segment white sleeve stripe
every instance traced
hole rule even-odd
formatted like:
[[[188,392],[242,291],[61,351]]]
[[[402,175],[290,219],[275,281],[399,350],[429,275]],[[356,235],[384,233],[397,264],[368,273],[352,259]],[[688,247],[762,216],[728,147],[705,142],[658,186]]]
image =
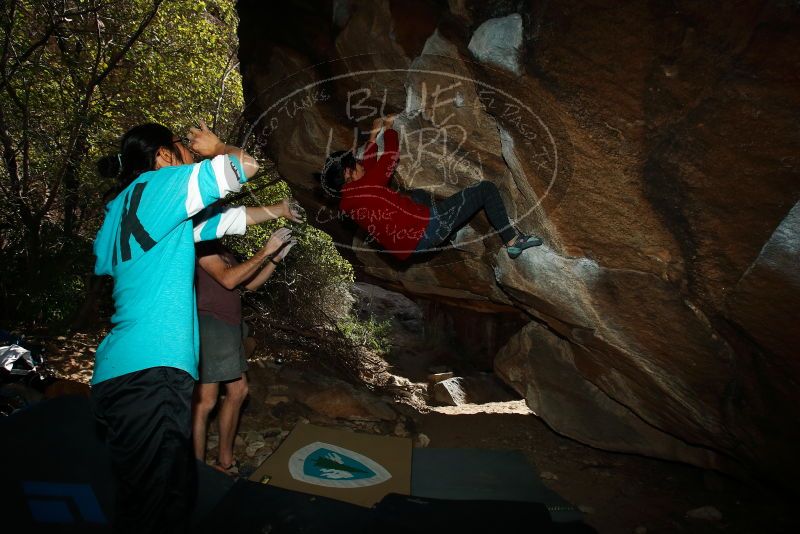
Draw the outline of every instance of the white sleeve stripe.
[[[211,160],[211,164],[214,176],[216,180],[220,198],[224,197],[230,190],[228,187],[227,181],[225,177],[225,164],[226,156],[221,155],[215,157]]]
[[[200,163],[194,164],[188,182],[188,188],[185,205],[187,216],[191,216],[200,211],[205,207],[200,191],[198,178],[200,169]]]
[[[193,230],[193,234],[194,242],[197,243],[202,242],[201,233],[207,222],[208,221],[202,221],[202,222],[194,226]]]
[[[216,235],[219,239],[225,235],[244,235],[246,232],[246,207],[241,206],[239,207],[225,209],[220,215],[220,220],[216,231]]]

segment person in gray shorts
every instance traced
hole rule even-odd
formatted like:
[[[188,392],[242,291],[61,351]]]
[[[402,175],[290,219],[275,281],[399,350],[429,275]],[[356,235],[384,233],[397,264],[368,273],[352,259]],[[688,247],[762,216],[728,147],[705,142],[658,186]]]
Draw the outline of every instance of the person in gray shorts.
[[[218,413],[219,429],[219,447],[215,467],[221,471],[234,475],[238,473],[238,465],[233,455],[233,447],[241,407],[248,394],[247,377],[247,357],[254,347],[254,340],[248,336],[248,329],[242,320],[241,301],[237,288],[255,290],[265,283],[295,243],[288,228],[281,228],[274,233],[261,250],[242,264],[217,240],[196,243],[197,266],[196,273],[196,289],[200,338],[200,377],[194,391],[192,417],[195,458],[205,461],[208,418],[217,401],[220,383],[224,384],[225,396]]]

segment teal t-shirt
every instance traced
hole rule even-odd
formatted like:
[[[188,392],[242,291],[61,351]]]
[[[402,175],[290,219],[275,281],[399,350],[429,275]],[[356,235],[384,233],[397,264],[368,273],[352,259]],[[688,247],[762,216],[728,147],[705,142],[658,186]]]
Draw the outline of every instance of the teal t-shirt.
[[[235,156],[224,155],[190,165],[172,166],[142,174],[106,206],[106,217],[93,245],[96,257],[95,274],[113,276],[115,312],[112,318],[113,327],[97,349],[92,384],[133,372],[157,366],[173,367],[186,371],[196,379],[198,375],[199,342],[194,284],[195,240],[212,237],[194,231],[191,217],[230,192],[239,190],[246,179],[241,163]],[[215,229],[220,223],[213,221]]]

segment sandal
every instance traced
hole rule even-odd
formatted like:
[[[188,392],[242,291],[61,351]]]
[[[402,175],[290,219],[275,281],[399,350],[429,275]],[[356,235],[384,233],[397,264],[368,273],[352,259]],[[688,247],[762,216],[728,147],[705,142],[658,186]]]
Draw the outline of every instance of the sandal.
[[[226,467],[220,464],[217,459],[212,466],[215,469],[227,475],[235,477],[239,475],[240,464],[235,458],[230,465]]]
[[[514,259],[520,256],[525,249],[542,245],[543,242],[541,238],[531,235],[525,235],[523,234],[518,236],[514,243],[510,246],[507,246],[507,252],[510,258]]]

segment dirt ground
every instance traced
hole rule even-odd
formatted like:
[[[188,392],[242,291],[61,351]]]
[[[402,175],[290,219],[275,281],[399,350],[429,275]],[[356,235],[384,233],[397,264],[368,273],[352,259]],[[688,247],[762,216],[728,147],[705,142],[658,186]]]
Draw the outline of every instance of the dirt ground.
[[[333,419],[316,413],[287,395],[287,385],[279,383],[280,370],[292,368],[301,372],[319,371],[319,360],[308,350],[287,345],[266,350],[263,343],[249,364],[250,397],[243,411],[235,453],[243,465],[243,474],[253,470],[268,456],[299,421],[347,428],[362,432],[409,436],[418,445],[422,433],[430,440],[428,447],[455,447],[521,450],[542,476],[544,483],[585,512],[585,521],[601,533],[765,533],[800,532],[800,525],[788,500],[771,489],[734,480],[716,473],[681,464],[594,449],[559,435],[528,410],[523,401],[449,407],[427,407],[404,403],[394,404],[401,414],[399,421],[360,421]],[[103,332],[65,337],[40,337],[36,340],[47,346],[48,362],[59,376],[84,383],[90,380],[94,351]],[[686,515],[688,511],[711,505],[722,514],[715,520],[690,519]],[[212,421],[208,462],[213,461],[216,430]]]

